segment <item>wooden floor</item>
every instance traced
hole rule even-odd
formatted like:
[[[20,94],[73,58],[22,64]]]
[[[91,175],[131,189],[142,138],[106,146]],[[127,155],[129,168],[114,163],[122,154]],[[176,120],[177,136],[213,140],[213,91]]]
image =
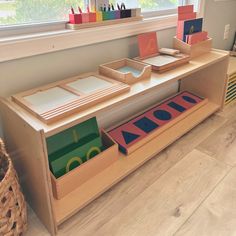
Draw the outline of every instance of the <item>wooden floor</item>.
[[[220,112],[205,121],[136,171],[77,214],[61,226],[58,235],[75,236],[163,236],[171,235],[212,236],[225,236],[236,235],[236,111],[236,102],[225,108],[224,112]],[[25,236],[45,236],[49,235],[30,208],[29,210],[29,229]]]

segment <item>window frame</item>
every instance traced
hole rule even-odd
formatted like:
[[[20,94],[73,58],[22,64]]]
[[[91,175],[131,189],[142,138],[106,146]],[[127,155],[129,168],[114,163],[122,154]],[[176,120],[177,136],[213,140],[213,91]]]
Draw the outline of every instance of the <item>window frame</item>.
[[[0,27],[0,62],[31,56],[67,49],[98,43],[133,36],[141,33],[166,29],[176,27],[177,17],[177,12],[175,8],[170,10],[166,10],[147,12],[143,13],[144,17],[143,21],[132,22],[107,26],[97,27],[76,31],[65,29],[65,25],[66,21],[59,21],[42,23]],[[204,8],[205,0],[200,0],[198,8],[198,17],[202,17],[204,13]],[[185,5],[192,1],[190,0],[184,0]]]

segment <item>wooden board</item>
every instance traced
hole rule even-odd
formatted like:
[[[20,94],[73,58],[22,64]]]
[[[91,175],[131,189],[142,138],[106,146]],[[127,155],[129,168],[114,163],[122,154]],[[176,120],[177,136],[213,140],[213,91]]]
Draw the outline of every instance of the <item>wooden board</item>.
[[[89,73],[84,75],[79,76],[41,87],[12,96],[13,101],[31,113],[39,119],[47,124],[57,121],[66,117],[76,112],[98,103],[122,93],[127,91],[131,88],[127,85],[94,73]]]
[[[111,25],[118,24],[127,23],[136,21],[140,21],[144,18],[141,16],[135,16],[137,17],[132,17],[119,19],[115,20],[108,20],[97,22],[86,23],[80,24],[73,24],[67,23],[66,26],[67,29],[78,30],[87,28],[98,27]]]
[[[197,210],[185,223],[178,231],[175,235],[178,236],[197,236],[201,235],[208,236],[214,235],[225,236],[231,236],[235,235],[236,213],[235,197],[236,195],[236,168],[233,168],[230,172],[202,204]]]
[[[133,171],[142,165],[166,147],[191,129],[209,116],[217,110],[219,109],[219,105],[209,102],[208,103],[188,116],[180,122],[175,125],[164,132],[157,137],[153,139],[142,147],[138,149],[127,157],[120,154],[119,160],[102,172],[95,177],[88,181],[83,185],[62,199],[58,200],[54,199],[55,214],[57,223],[60,224],[85,206],[99,196],[109,188],[118,182]]]
[[[236,142],[235,123],[235,119],[232,119],[232,120],[226,123],[219,129],[211,135],[202,143],[198,146],[199,150],[205,153],[208,153],[213,157],[219,161],[223,162],[231,166],[235,166],[236,164],[235,151],[236,153]]]

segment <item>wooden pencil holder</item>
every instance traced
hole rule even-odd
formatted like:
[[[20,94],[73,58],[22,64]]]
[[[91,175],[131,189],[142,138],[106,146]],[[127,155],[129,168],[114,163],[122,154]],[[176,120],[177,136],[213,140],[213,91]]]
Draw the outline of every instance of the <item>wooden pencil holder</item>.
[[[143,63],[126,58],[124,59],[104,64],[99,66],[99,73],[107,76],[127,84],[132,84],[139,81],[143,79],[147,79],[151,77],[151,66]],[[137,75],[133,73],[137,71]],[[122,70],[122,68],[126,70],[126,71]]]
[[[96,13],[94,12],[91,12],[87,13],[89,16],[89,22],[96,22],[97,18]]]
[[[115,19],[120,19],[121,18],[120,11],[118,10],[114,10],[116,11],[113,11],[115,15]]]
[[[131,9],[131,17],[136,17],[141,15],[141,8],[133,8],[135,9]]]
[[[81,24],[82,22],[82,15],[80,14],[69,14],[69,23],[72,24]]]
[[[131,9],[127,9],[123,10],[120,10],[120,18],[126,18],[131,17]]]
[[[182,53],[190,55],[190,58],[193,58],[202,55],[202,54],[210,52],[212,47],[212,40],[213,39],[209,38],[207,40],[200,42],[196,44],[190,45],[186,43],[181,40],[177,39],[177,37],[174,37],[173,40],[173,48],[180,50]]]
[[[105,148],[105,150],[93,158],[82,164],[78,167],[59,178],[56,179],[51,172],[51,178],[53,194],[56,199],[60,199],[62,198],[83,184],[90,179],[94,177],[99,173],[105,169],[118,160],[119,156],[118,145],[110,138],[108,134],[101,130],[101,134],[103,145]]]
[[[102,22],[103,20],[103,15],[101,11],[97,11],[96,14],[96,22]]]
[[[90,17],[89,19],[90,14],[89,16],[90,13],[81,13],[82,19],[82,23],[89,23],[90,21]]]
[[[102,12],[103,18],[103,20],[112,20],[117,19],[116,16],[116,12],[114,11],[108,11],[106,12]]]

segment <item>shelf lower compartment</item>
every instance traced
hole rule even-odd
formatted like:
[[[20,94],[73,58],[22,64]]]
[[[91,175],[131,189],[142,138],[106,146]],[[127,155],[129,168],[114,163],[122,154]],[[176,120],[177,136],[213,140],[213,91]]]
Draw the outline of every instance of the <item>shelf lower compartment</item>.
[[[142,147],[133,152],[129,156],[125,156],[121,153],[118,161],[117,161],[108,168],[83,184],[81,187],[75,190],[63,198],[59,200],[54,199],[53,201],[55,218],[58,225],[59,225],[88,204],[118,182],[135,170],[162,150],[194,127],[216,111],[220,108],[220,106],[211,102],[208,102],[203,106],[189,115],[179,122],[162,133],[157,137],[153,139]]]

